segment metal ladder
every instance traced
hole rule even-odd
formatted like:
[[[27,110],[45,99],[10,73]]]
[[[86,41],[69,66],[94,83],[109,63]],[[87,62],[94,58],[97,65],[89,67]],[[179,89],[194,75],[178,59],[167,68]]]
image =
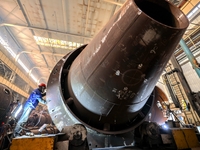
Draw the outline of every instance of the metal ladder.
[[[178,76],[177,73],[173,67],[172,69],[172,65],[168,63],[169,64],[165,67],[166,75],[168,82],[175,97],[179,103],[181,108],[180,108],[185,117],[185,122],[189,124],[191,124],[192,123],[189,118],[193,117],[194,122],[196,122],[196,120],[193,114],[192,110],[187,110],[187,103],[189,103],[188,99],[185,93]]]

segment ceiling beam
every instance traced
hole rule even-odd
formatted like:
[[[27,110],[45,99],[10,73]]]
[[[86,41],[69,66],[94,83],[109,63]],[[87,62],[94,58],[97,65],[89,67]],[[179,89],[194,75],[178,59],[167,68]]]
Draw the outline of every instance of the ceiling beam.
[[[64,32],[59,31],[55,30],[46,29],[42,28],[29,26],[17,24],[6,23],[2,23],[1,25],[0,23],[0,28],[2,26],[17,27],[28,28],[29,29],[42,31],[49,32],[53,33],[66,35],[74,37],[82,38],[86,39],[90,39],[91,41],[92,37],[84,36],[70,33]]]
[[[89,13],[90,9],[90,0],[88,0],[88,3],[86,15],[86,20],[84,33],[86,36],[87,26],[89,18],[89,15],[90,11]]]
[[[62,9],[63,15],[64,21],[63,19],[64,23],[64,27],[65,31],[67,31],[66,26],[67,26],[67,22],[66,17],[67,19],[66,14],[67,11],[66,6],[66,1],[64,0],[62,0]]]
[[[28,14],[27,11],[26,5],[22,4],[21,0],[16,0],[17,3],[26,21],[29,27],[30,25],[31,27],[31,19],[30,19]],[[49,65],[45,57],[42,55],[43,58],[45,63],[46,63],[47,67],[49,67]],[[31,29],[30,30],[33,36],[35,35],[35,30]],[[40,46],[38,45],[37,45],[40,51],[42,51]]]
[[[42,69],[40,68],[44,69],[48,69],[50,73],[51,71],[51,69],[44,67],[40,66],[36,66],[34,67],[32,67],[29,71],[28,73],[30,77],[31,72],[35,69],[38,68]]]
[[[27,53],[36,54],[43,55],[41,54],[46,55],[59,56],[63,57],[65,54],[54,53],[50,52],[43,52],[29,51],[22,51],[20,52],[16,55],[15,60],[16,62],[18,60],[21,54],[25,53],[29,54]]]
[[[123,3],[116,2],[112,0],[103,0],[103,1],[113,4],[120,6],[124,5],[123,4]]]

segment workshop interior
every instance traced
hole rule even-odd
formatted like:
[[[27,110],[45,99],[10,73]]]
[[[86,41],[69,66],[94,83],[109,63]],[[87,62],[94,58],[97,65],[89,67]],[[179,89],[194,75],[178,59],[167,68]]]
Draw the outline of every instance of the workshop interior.
[[[200,150],[200,0],[195,0],[0,0],[0,137],[0,150],[136,150]],[[39,98],[35,98],[37,105],[31,107],[30,114],[26,114],[28,118],[20,125],[20,129],[17,135],[15,130],[27,110],[25,104],[35,90],[41,86],[45,87],[43,97],[46,103],[40,103]]]

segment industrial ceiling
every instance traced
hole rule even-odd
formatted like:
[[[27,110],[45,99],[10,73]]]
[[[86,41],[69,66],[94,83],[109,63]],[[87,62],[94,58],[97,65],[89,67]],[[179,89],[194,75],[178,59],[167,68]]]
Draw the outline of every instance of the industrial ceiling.
[[[14,61],[36,82],[47,82],[51,71],[58,61],[69,52],[84,44],[88,44],[90,41],[108,21],[123,4],[126,0],[52,0],[0,0],[0,42],[4,47],[5,51],[10,57]],[[196,17],[196,18],[192,20],[189,28],[184,37],[185,39],[189,39],[191,34],[198,33],[200,19]],[[171,2],[178,6],[183,6],[183,9],[192,4],[192,1],[188,2],[186,1],[178,1],[176,0]],[[182,2],[186,2],[184,6]]]

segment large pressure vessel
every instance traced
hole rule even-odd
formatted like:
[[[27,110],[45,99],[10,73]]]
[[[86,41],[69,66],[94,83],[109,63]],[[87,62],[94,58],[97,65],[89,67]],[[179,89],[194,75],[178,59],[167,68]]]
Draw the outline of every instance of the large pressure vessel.
[[[188,20],[184,14],[178,8],[167,1],[161,0],[127,0],[124,4],[88,45],[84,45],[63,57],[54,68],[49,78],[47,86],[47,93],[48,109],[52,119],[56,126],[60,131],[65,126],[77,123],[82,123],[88,128],[104,134],[121,134],[131,131],[141,124],[148,115],[152,108],[154,100],[154,88],[165,66],[170,58],[188,26]]]

